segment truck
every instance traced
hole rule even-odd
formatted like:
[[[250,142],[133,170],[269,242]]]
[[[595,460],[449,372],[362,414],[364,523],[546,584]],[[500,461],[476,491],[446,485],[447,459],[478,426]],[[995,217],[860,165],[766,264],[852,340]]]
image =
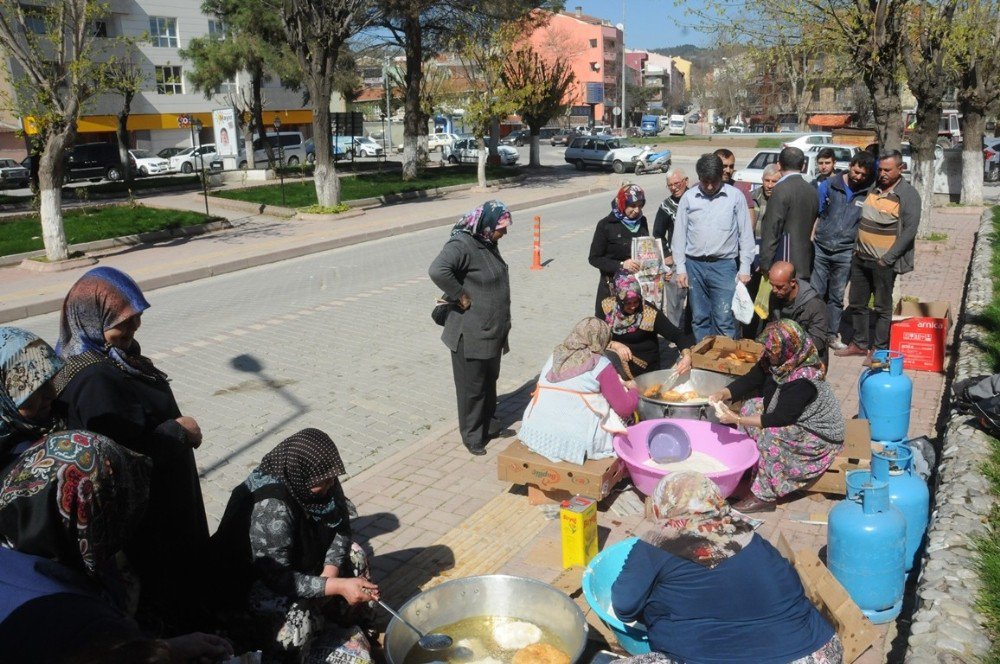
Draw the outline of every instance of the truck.
[[[660,133],[662,129],[660,122],[662,116],[649,114],[651,115],[642,115],[640,126],[641,131],[644,136],[654,136]]]
[[[938,137],[936,143],[942,148],[950,148],[962,141],[962,137],[959,120],[960,116],[958,110],[943,110],[939,122]],[[904,111],[904,127],[903,138],[907,142],[916,124],[916,110]]]
[[[669,129],[669,135],[686,135],[686,116],[682,114],[676,114],[670,116],[668,125]]]

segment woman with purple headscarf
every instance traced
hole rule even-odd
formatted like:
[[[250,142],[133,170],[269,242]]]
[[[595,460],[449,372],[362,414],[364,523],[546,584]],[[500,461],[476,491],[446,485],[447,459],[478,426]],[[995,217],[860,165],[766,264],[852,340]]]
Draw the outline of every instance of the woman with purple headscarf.
[[[611,204],[611,212],[597,223],[589,254],[589,263],[600,271],[600,275],[595,304],[595,316],[603,318],[602,302],[611,295],[610,281],[618,270],[623,268],[632,274],[640,269],[640,264],[632,258],[632,239],[650,235],[646,219],[642,212],[645,201],[645,195],[642,188],[634,184],[626,184],[620,188]]]
[[[57,352],[67,363],[55,378],[56,410],[70,428],[97,432],[153,460],[153,469],[149,491],[149,507],[135,539],[127,551],[144,587],[140,601],[155,612],[178,621],[190,614],[191,598],[197,591],[197,574],[208,539],[208,528],[193,450],[201,444],[201,431],[195,419],[181,414],[166,375],[142,354],[135,335],[140,326],[142,313],[150,306],[132,277],[114,268],[102,267],[88,271],[72,286],[63,303]]]

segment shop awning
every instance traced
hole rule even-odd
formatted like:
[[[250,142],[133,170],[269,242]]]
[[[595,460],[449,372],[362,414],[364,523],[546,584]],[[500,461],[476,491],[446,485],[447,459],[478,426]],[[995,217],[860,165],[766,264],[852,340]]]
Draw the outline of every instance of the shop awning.
[[[810,116],[808,123],[811,126],[829,128],[838,128],[846,126],[850,122],[851,114],[818,114]]]

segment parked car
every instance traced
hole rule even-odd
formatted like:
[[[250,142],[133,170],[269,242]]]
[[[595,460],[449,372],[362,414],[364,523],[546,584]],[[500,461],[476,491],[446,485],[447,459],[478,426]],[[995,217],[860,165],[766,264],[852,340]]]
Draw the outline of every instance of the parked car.
[[[19,164],[14,159],[0,159],[0,188],[5,189],[15,189],[27,187],[30,179],[30,170]]]
[[[826,145],[832,143],[832,134],[824,132],[816,133],[806,134],[792,140],[783,143],[782,147],[797,147],[805,151],[815,145]]]
[[[377,142],[373,139],[369,137],[355,137],[353,147],[348,150],[348,157],[353,152],[354,156],[365,157],[378,157],[383,156],[384,152],[382,145]]]
[[[727,134],[741,134],[746,133],[744,127],[739,125],[735,125],[726,127],[722,133]]]
[[[123,179],[123,171],[117,143],[85,143],[73,146],[66,151],[64,158],[64,181],[69,181],[86,179],[97,180],[105,178],[114,182]],[[135,168],[134,160],[130,155],[131,168]]]
[[[531,142],[530,133],[529,129],[520,129],[512,132],[499,140],[500,144],[504,145],[523,146]]]
[[[428,135],[428,151],[440,150],[443,152],[445,147],[453,145],[459,138],[456,134],[450,133],[440,132]]]
[[[183,150],[170,158],[169,162],[170,172],[181,172],[186,174],[207,169],[216,157],[216,152],[214,143],[212,144],[205,144],[196,148],[192,147]]]
[[[596,125],[590,130],[590,135],[594,136],[603,135],[610,135],[611,129],[611,125]]]
[[[260,164],[267,162],[268,158],[264,140],[270,144],[275,159],[279,160],[283,165],[294,166],[306,161],[306,153],[304,147],[305,139],[302,133],[298,131],[286,131],[288,132],[269,133],[262,139],[259,135],[253,142],[255,163]]]
[[[828,148],[834,150],[835,170],[848,170],[851,160],[861,150],[858,146],[837,144],[825,144],[823,145],[813,145],[804,151],[808,153],[818,154],[821,149]]]
[[[308,138],[303,143],[303,149],[305,152],[305,163],[310,164],[315,163],[315,143],[313,138]],[[331,148],[334,161],[342,159],[345,155],[345,151],[331,141]]]
[[[452,164],[465,163],[478,163],[479,154],[478,150],[477,139],[473,137],[460,139],[454,145],[446,154],[447,161]],[[497,149],[499,156],[501,166],[510,166],[516,164],[519,157],[519,153],[515,148],[505,145],[498,145]]]
[[[564,157],[565,161],[572,164],[579,170],[585,170],[589,167],[595,167],[621,173],[634,170],[636,162],[642,150],[629,144],[625,140],[609,136],[582,136],[574,139],[565,152]]]
[[[575,129],[559,129],[554,133],[553,133],[549,140],[551,146],[562,145],[568,145],[572,140],[581,134]]]
[[[157,153],[157,156],[163,159],[169,160],[172,157],[178,154],[186,148],[179,147],[169,147],[161,150]]]
[[[780,150],[776,149],[769,149],[758,152],[745,168],[739,170],[734,173],[734,181],[738,183],[745,183],[751,190],[762,184],[763,170],[770,164],[777,163]],[[806,181],[813,181],[816,171],[816,152],[806,152],[806,166],[803,176]]]
[[[1000,138],[996,137],[984,137],[984,145],[983,149],[984,159],[984,182],[1000,182]]]
[[[146,150],[137,149],[129,150],[130,155],[134,159],[136,171],[140,176],[146,176],[156,174],[166,174],[170,172],[170,165],[168,160],[153,154]]]
[[[559,127],[552,126],[550,127],[542,127],[539,131],[539,140],[541,141],[550,139],[554,136],[559,132],[562,131]]]

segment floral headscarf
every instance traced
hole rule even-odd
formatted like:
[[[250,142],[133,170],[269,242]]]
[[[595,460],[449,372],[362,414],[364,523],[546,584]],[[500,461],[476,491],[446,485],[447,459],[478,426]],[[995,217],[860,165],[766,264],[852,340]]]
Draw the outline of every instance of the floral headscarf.
[[[825,369],[812,340],[799,324],[791,320],[785,319],[769,324],[756,341],[764,346],[761,361],[765,362],[776,383],[780,385],[801,378],[816,380],[824,377]]]
[[[633,233],[638,230],[640,223],[643,218],[641,215],[634,220],[628,218],[625,213],[625,208],[629,206],[640,205],[645,205],[645,196],[644,191],[640,186],[633,184],[626,184],[621,187],[612,203],[612,211],[615,217]]]
[[[642,323],[645,305],[642,299],[641,285],[634,274],[623,268],[619,268],[613,278],[612,289],[615,300],[615,307],[605,315],[605,320],[611,328],[613,334],[621,335],[637,331]],[[632,315],[624,313],[624,307],[628,302],[640,301],[640,305]]]
[[[64,363],[49,345],[31,332],[12,327],[0,327],[0,452],[6,452],[8,448],[25,440],[35,440],[42,435],[49,424],[28,421],[18,411],[28,398],[55,376]]]
[[[576,324],[568,337],[553,350],[552,365],[545,379],[551,382],[558,382],[578,376],[594,368],[611,340],[611,329],[607,323],[595,317],[588,317]]]
[[[459,233],[467,233],[486,243],[493,243],[492,234],[496,230],[512,226],[512,216],[506,205],[496,200],[490,200],[463,216],[452,229],[451,234],[453,236]]]
[[[651,497],[654,526],[642,536],[643,540],[661,549],[710,569],[736,554],[749,544],[753,536],[753,525],[737,512],[733,511],[714,483],[701,473],[690,471],[672,472],[660,480]]]

